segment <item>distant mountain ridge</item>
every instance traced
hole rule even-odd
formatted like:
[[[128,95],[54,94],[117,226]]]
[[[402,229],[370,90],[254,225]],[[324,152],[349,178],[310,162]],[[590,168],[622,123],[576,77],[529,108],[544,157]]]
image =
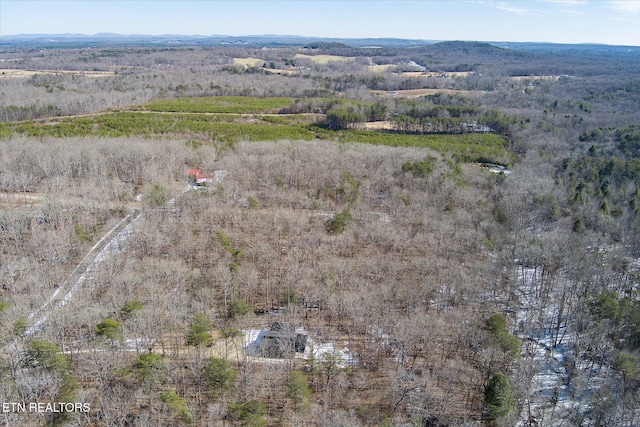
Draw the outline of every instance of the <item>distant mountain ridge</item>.
[[[397,47],[416,46],[438,42],[436,41],[403,39],[397,38],[337,38],[315,37],[292,35],[275,35],[271,34],[263,35],[232,36],[226,35],[180,35],[174,34],[152,35],[136,34],[126,35],[111,33],[100,33],[92,35],[64,33],[66,34],[30,34],[8,35],[0,37],[0,45],[31,44],[43,43],[48,45],[58,43],[63,48],[65,44],[74,43],[83,43],[97,45],[120,43],[132,44],[149,43],[159,44],[210,45],[232,44],[247,45],[302,45],[317,41],[343,43],[355,47],[371,46],[390,47]]]
[[[394,38],[337,38],[271,34],[238,36],[222,35],[190,35],[170,34],[156,35],[134,34],[99,33],[93,35],[66,33],[61,34],[24,34],[0,36],[0,48],[34,47],[45,48],[65,48],[143,45],[190,46],[217,46],[221,45],[262,46],[303,46],[314,43],[338,43],[357,48],[369,48],[420,47],[437,44],[442,49],[476,50],[485,54],[498,53],[498,48],[543,53],[584,53],[621,55],[640,54],[640,46],[629,46],[594,44],[569,44],[534,42],[509,42],[449,41]]]

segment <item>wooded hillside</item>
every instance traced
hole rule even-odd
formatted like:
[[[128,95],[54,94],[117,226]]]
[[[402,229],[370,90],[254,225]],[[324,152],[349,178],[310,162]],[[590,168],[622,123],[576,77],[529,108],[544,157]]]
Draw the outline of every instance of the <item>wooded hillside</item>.
[[[0,265],[2,285],[0,292],[0,398],[6,425],[421,425],[425,426],[636,425],[640,419],[640,185],[638,147],[640,136],[640,61],[633,55],[611,64],[603,54],[522,53],[484,44],[456,42],[411,49],[385,48],[373,56],[370,49],[325,44],[267,49],[230,47],[51,49],[8,49],[1,52],[5,69],[0,77]],[[240,58],[264,61],[262,65],[242,65]],[[62,411],[47,410],[46,403],[59,403]],[[187,174],[196,167],[200,185]]]

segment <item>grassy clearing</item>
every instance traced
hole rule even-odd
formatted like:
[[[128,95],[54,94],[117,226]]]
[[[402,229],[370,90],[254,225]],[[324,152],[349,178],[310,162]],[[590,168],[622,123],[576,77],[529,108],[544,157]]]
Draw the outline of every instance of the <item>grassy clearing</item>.
[[[310,123],[308,119],[301,120],[295,115],[269,115],[264,112],[279,110],[293,104],[293,98],[273,98],[212,97],[208,98],[180,98],[154,101],[139,108],[144,111],[115,112],[83,117],[58,118],[46,122],[35,121],[0,123],[0,138],[7,138],[14,134],[20,134],[31,137],[44,137],[49,136],[58,138],[95,136],[100,137],[122,137],[126,136],[196,138],[202,141],[233,143],[240,141],[311,140],[315,139],[330,140],[346,143],[361,143],[402,147],[424,147],[449,154],[459,161],[468,162],[482,158],[508,164],[514,161],[506,149],[507,141],[502,137],[491,133],[454,135],[446,134],[417,135],[369,130],[330,130],[318,124]]]
[[[35,122],[7,123],[0,124],[0,137],[8,137],[15,133],[35,137],[53,136],[58,138],[95,136],[104,137],[118,137],[134,135],[149,136],[176,136],[197,137],[215,141],[235,142],[243,139],[253,141],[288,139],[313,139],[314,133],[304,125],[291,126],[286,124],[261,121],[254,123],[243,123],[222,121],[219,117],[199,114],[177,114],[120,112],[88,117],[66,118],[57,122],[44,124]]]
[[[449,153],[461,161],[474,161],[480,158],[485,158],[509,164],[512,160],[506,149],[506,142],[504,138],[494,134],[434,135],[411,135],[395,133],[357,130],[331,131],[320,126],[303,123],[293,124],[271,123],[264,121],[249,123],[225,122],[210,116],[193,114],[150,114],[129,112],[127,113],[114,113],[91,117],[65,119],[58,123],[46,124],[31,122],[0,124],[0,137],[8,137],[15,133],[33,137],[51,136],[56,138],[96,136],[101,137],[146,136],[163,136],[197,138],[215,142],[261,141],[278,140],[310,140],[314,139],[333,140],[346,143],[361,143],[402,147],[427,147],[442,153]]]
[[[336,131],[331,131],[324,129],[319,129],[317,136],[322,139],[378,145],[384,145],[396,147],[422,147],[429,148],[444,154],[449,153],[460,162],[471,162],[483,158],[491,159],[503,163],[511,163],[514,159],[506,150],[507,141],[501,136],[489,133],[453,135],[446,134],[412,135],[397,133],[360,130]]]
[[[355,59],[352,57],[348,57],[332,55],[309,55],[297,53],[294,57],[294,59],[307,59],[320,64],[326,64],[331,61],[351,61]]]
[[[264,59],[249,57],[247,58],[233,58],[234,63],[239,65],[248,66],[260,67],[266,62]]]
[[[398,66],[395,64],[383,64],[381,65],[371,65],[367,67],[371,72],[381,72],[379,73],[385,72]]]

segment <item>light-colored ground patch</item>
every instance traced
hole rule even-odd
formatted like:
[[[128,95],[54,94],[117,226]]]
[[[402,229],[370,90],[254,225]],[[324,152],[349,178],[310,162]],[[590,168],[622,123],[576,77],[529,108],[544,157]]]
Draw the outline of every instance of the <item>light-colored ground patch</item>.
[[[74,75],[97,78],[100,77],[109,77],[115,75],[115,71],[80,71],[58,70],[34,70],[12,69],[0,69],[0,78],[28,78],[37,75]]]
[[[296,353],[295,358],[308,360],[313,359],[321,363],[326,361],[331,358],[335,360],[337,367],[342,368],[355,365],[357,363],[356,359],[347,346],[349,342],[345,342],[342,349],[338,349],[333,343],[325,343],[315,342],[310,336],[307,340],[304,353]],[[243,331],[244,345],[244,350],[246,354],[256,361],[260,360],[273,363],[286,363],[287,359],[277,359],[264,357],[260,356],[261,342],[267,331],[263,329],[260,330],[254,329]],[[307,334],[305,330],[297,330],[296,332]]]
[[[402,76],[415,77],[434,77],[447,78],[464,77],[468,77],[475,74],[474,72],[427,72],[416,71],[412,72],[405,72],[401,73]]]
[[[387,91],[375,90],[370,92],[376,95],[384,97],[409,98],[417,98],[423,96],[434,95],[439,93],[446,94],[452,94],[468,96],[477,96],[482,94],[482,91],[469,91],[465,90],[443,89],[408,89],[410,90]]]
[[[251,57],[247,57],[249,58],[233,58],[234,64],[243,65],[243,66],[252,67],[250,66],[257,67],[261,67],[266,61],[263,59]]]
[[[24,207],[33,207],[41,200],[42,196],[41,194],[21,192],[15,193],[0,193],[0,212],[4,212],[15,208]]]
[[[78,195],[74,196],[66,195],[62,196],[43,193],[21,192],[14,192],[10,193],[4,192],[0,192],[0,213],[7,212],[30,212],[33,208],[37,208],[42,201],[50,200],[69,204],[80,205],[85,204],[90,200],[94,200],[88,195]],[[109,209],[119,209],[123,208],[135,209],[139,207],[136,201],[130,200],[125,202],[117,201],[112,201],[104,202]],[[176,186],[171,188],[175,190]]]
[[[468,77],[476,73],[472,71],[462,72],[443,72],[411,71],[403,72],[397,74],[407,77],[428,77],[449,78],[464,77]],[[396,67],[398,64],[385,64],[381,65],[372,65],[368,66],[369,71],[374,72],[385,72]]]
[[[394,130],[395,126],[393,122],[389,121],[376,121],[374,122],[369,122],[359,123],[356,127],[368,130]]]
[[[349,57],[330,55],[309,55],[297,53],[294,57],[294,59],[308,59],[316,63],[325,64],[331,61],[351,61],[355,59],[354,57]]]
[[[265,71],[273,74],[290,75],[296,74],[296,70],[286,69],[274,69],[264,68]]]
[[[547,81],[558,81],[560,78],[560,76],[544,75],[537,75],[535,76],[514,76],[510,77],[510,79],[517,82],[528,81],[534,81],[538,80]]]
[[[374,72],[384,72],[397,66],[394,64],[384,64],[382,65],[372,65],[368,66],[369,71]]]

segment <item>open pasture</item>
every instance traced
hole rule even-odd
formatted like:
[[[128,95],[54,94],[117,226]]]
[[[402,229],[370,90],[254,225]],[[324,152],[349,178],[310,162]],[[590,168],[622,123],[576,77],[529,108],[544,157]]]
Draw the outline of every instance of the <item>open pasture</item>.
[[[297,53],[294,57],[294,59],[307,59],[320,64],[326,64],[332,61],[352,61],[356,58],[352,57],[349,57],[333,55],[309,55]]]
[[[246,57],[248,58],[233,58],[233,60],[234,64],[241,65],[248,67],[261,67],[265,62],[265,60],[263,59],[251,57]]]

